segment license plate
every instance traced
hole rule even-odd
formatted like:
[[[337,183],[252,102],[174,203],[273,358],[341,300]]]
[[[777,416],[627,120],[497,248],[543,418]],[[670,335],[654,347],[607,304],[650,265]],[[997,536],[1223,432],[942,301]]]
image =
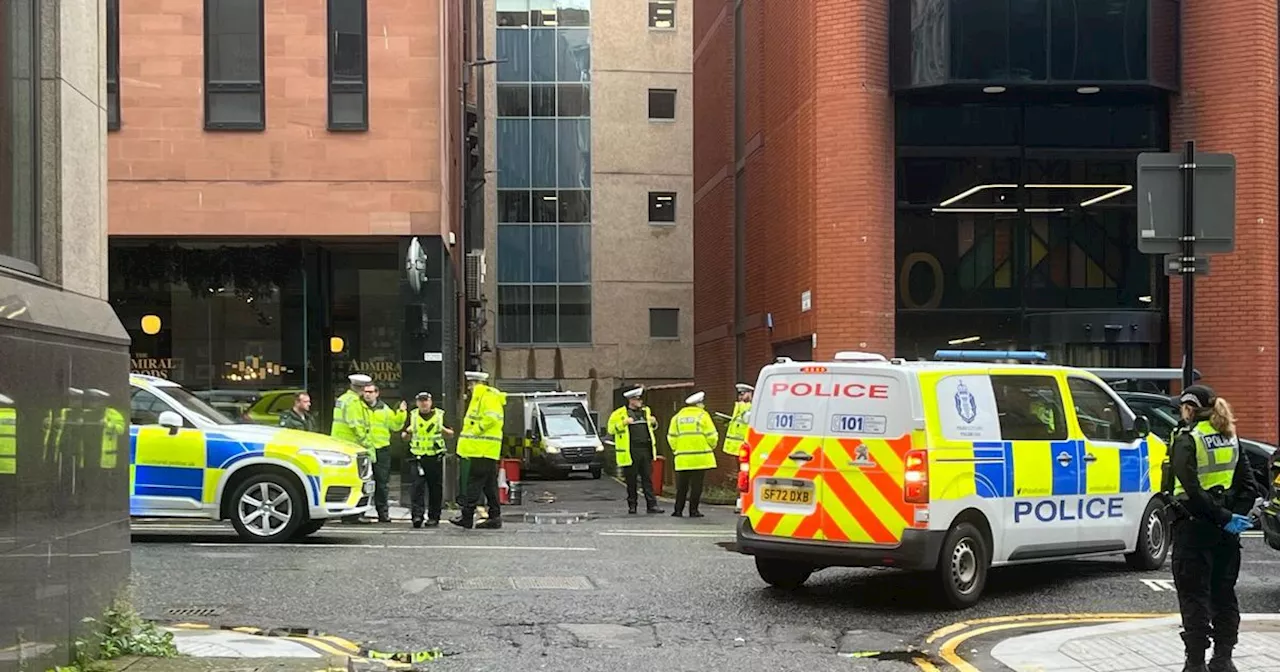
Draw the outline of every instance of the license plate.
[[[813,492],[811,488],[784,486],[765,486],[760,489],[760,500],[765,503],[799,504],[806,505],[812,503]]]
[[[363,482],[362,490],[362,494],[367,495],[373,493],[375,489],[375,485],[373,481]]]
[[[579,471],[588,470],[591,466],[587,464],[571,464],[571,469],[575,471]]]

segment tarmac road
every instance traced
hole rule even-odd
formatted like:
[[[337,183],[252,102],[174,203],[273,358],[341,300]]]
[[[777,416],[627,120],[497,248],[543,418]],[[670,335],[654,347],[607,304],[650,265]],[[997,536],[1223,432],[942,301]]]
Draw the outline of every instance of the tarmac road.
[[[1167,613],[1177,610],[1168,570],[1135,574],[1119,558],[1047,564],[993,571],[984,601],[966,612],[942,610],[935,602],[931,576],[884,570],[827,570],[814,575],[804,590],[790,595],[767,588],[756,576],[752,559],[732,551],[734,514],[724,507],[707,508],[704,520],[625,514],[622,487],[607,479],[540,482],[536,488],[554,493],[559,510],[604,514],[597,519],[570,524],[509,523],[502,531],[464,531],[445,524],[438,530],[411,530],[407,524],[360,526],[331,525],[303,543],[264,545],[239,543],[228,526],[178,521],[145,522],[134,526],[133,566],[138,606],[145,616],[165,620],[265,628],[296,627],[337,635],[383,651],[440,648],[450,655],[429,665],[439,670],[722,670],[740,672],[791,670],[915,670],[915,654],[931,632],[959,621],[1028,614]],[[1280,611],[1280,555],[1250,536],[1240,590],[1243,611]],[[883,652],[879,657],[848,657],[859,652]]]

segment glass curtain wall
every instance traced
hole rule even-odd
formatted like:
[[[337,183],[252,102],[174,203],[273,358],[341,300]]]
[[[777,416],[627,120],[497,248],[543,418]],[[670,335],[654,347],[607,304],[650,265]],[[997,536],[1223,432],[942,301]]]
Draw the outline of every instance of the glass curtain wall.
[[[496,150],[498,168],[497,219],[498,342],[511,345],[591,343],[591,244],[590,0],[498,0],[497,8],[497,93]]]
[[[1023,98],[989,96],[965,101],[899,100],[897,116],[896,235],[897,269],[897,351],[905,357],[927,357],[940,347],[1046,347],[1028,342],[1026,322],[1029,315],[1078,311],[1163,311],[1165,284],[1159,261],[1138,253],[1136,242],[1136,155],[1142,151],[1162,151],[1167,146],[1163,100],[1138,96],[1106,99],[1074,95],[1072,100],[1048,94]],[[1054,355],[1067,362],[1096,365],[1155,365],[1156,348],[1138,344],[1063,347]]]

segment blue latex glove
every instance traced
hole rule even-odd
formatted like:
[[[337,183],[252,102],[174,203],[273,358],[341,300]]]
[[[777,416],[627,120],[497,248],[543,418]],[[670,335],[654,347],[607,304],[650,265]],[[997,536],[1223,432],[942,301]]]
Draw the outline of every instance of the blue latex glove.
[[[1233,534],[1238,535],[1252,527],[1252,521],[1248,517],[1237,514],[1232,514],[1232,519],[1222,528],[1227,532]]]

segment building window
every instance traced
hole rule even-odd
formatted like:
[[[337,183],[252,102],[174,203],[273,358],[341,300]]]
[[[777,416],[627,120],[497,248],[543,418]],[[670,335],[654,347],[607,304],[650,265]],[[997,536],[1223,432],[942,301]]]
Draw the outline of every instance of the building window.
[[[329,0],[329,46],[328,50],[329,68],[329,97],[328,130],[368,130],[367,8],[365,0]]]
[[[119,88],[119,0],[106,0],[107,22],[107,64],[106,79],[107,101],[107,122],[108,130],[119,130],[121,123]]]
[[[649,192],[649,223],[674,223],[676,219],[676,192]]]
[[[675,0],[650,0],[649,5],[649,27],[652,29],[664,29],[669,30],[675,28]]]
[[[497,256],[498,282],[498,342],[504,345],[591,344],[591,217],[590,20],[588,0],[551,3],[538,0],[498,0],[497,5],[497,112],[495,146],[497,158],[498,212]]]
[[[650,339],[677,339],[679,335],[679,308],[649,308]]]
[[[676,89],[649,89],[648,93],[649,99],[649,120],[674,120],[676,112]]]
[[[0,7],[0,265],[34,274],[38,273],[39,223],[38,209],[39,123],[38,77],[40,72],[39,45],[39,0],[9,0]]]
[[[205,130],[263,130],[265,126],[264,16],[262,0],[205,0]]]

